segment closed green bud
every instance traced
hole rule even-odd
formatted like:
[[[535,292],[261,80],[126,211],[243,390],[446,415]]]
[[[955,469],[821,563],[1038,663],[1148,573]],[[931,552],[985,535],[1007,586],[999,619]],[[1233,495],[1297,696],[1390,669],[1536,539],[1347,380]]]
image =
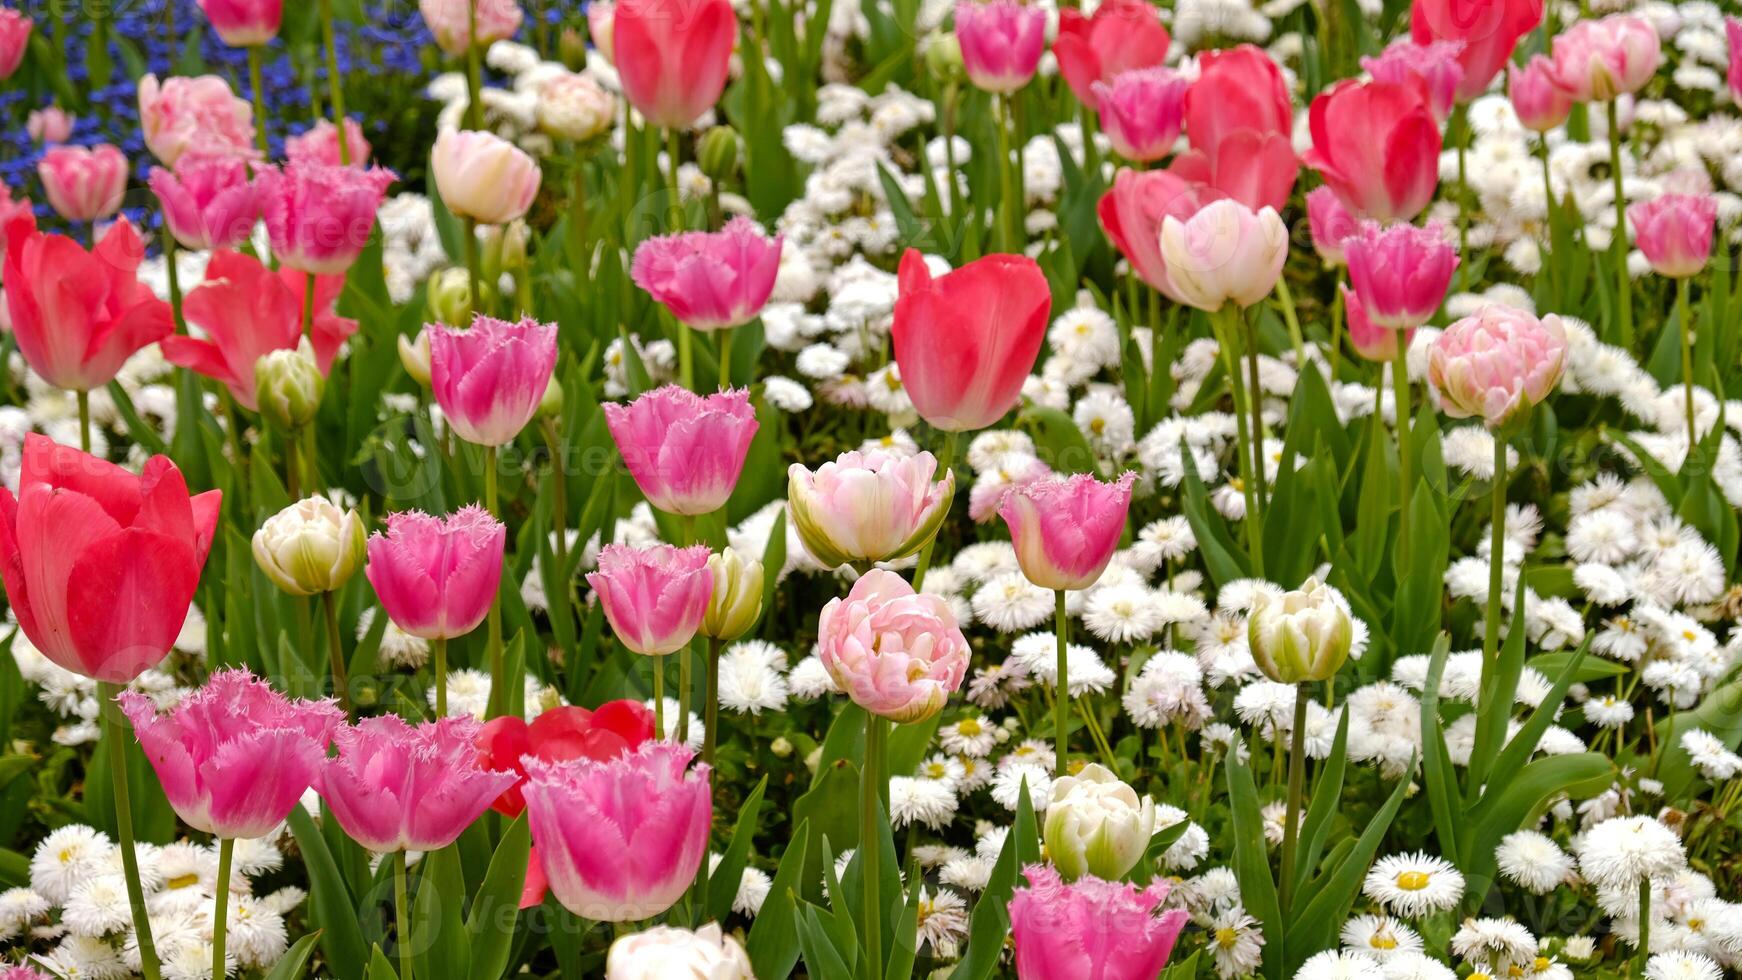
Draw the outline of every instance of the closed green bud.
[[[742,556],[730,546],[709,558],[707,566],[713,578],[713,589],[700,630],[704,635],[728,643],[745,634],[755,623],[762,610],[764,570],[760,562]]]
[[[728,179],[736,173],[739,155],[739,141],[737,133],[729,126],[719,125],[709,129],[702,137],[698,149],[698,163],[703,173],[716,182]]]
[[[574,27],[566,27],[560,33],[558,43],[558,56],[561,63],[571,71],[578,72],[583,70],[587,63],[587,40],[584,33]]]
[[[537,410],[538,418],[554,418],[560,416],[564,403],[564,394],[563,389],[557,377],[553,374],[539,403]]]
[[[465,326],[470,322],[473,305],[468,272],[465,268],[449,266],[438,270],[428,280],[426,296],[427,309],[431,319],[452,326]]]
[[[1257,592],[1248,617],[1248,637],[1252,655],[1265,676],[1274,681],[1290,685],[1333,678],[1350,654],[1354,631],[1345,599],[1333,589],[1310,577],[1300,589],[1279,595]]]
[[[951,32],[938,32],[929,37],[925,52],[925,63],[928,71],[934,79],[945,82],[958,81],[964,77],[963,57],[960,44],[955,34]]]
[[[362,564],[366,554],[366,536],[361,519],[354,510],[342,510],[325,497],[317,496],[298,501],[267,520],[252,537],[252,551],[258,565],[279,588],[292,595],[306,596],[335,591],[343,586]]]
[[[517,219],[504,227],[501,238],[500,266],[503,271],[516,272],[523,270],[527,267],[527,253],[530,236],[530,229],[525,219]]]
[[[296,348],[274,350],[260,357],[255,364],[256,404],[262,417],[288,431],[298,431],[315,417],[324,393],[325,381],[308,339],[304,337]]]

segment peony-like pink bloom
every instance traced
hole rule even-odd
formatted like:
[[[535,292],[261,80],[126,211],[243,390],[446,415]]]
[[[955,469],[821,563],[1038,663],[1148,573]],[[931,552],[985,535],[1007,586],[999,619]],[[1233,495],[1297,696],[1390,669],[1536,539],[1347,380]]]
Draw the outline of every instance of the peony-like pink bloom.
[[[648,238],[637,247],[630,273],[636,284],[666,306],[677,320],[694,329],[708,331],[738,327],[759,315],[771,295],[779,268],[784,237],[767,238],[750,218],[738,215],[717,232],[691,232]]]
[[[1126,159],[1139,162],[1151,162],[1162,159],[1172,151],[1183,126],[1184,98],[1192,83],[1178,72],[1160,66],[1123,72],[1108,83],[1097,81],[1093,83],[1103,129],[1116,152]]]
[[[738,482],[751,441],[759,427],[747,389],[732,389],[704,397],[675,385],[667,385],[638,397],[626,406],[609,402],[603,406],[607,424],[632,477],[652,506],[667,513],[694,516],[722,509]]]
[[[273,351],[296,348],[303,337],[305,274],[289,267],[271,271],[251,256],[220,249],[212,254],[203,283],[187,294],[183,308],[186,320],[202,329],[203,337],[174,335],[159,342],[166,360],[224,383],[240,405],[257,412],[256,366],[260,358]],[[344,285],[343,275],[317,277],[311,339],[317,365],[323,374],[329,373],[342,344],[359,329],[357,320],[339,316],[333,308]]]
[[[365,247],[387,187],[398,178],[390,171],[379,168],[362,169],[293,161],[281,168],[263,168],[256,178],[256,186],[273,253],[283,264],[319,275],[345,273]]]
[[[248,47],[266,45],[279,34],[282,18],[283,0],[198,0],[199,7],[206,15],[214,30],[225,44],[234,47]]]
[[[302,133],[285,139],[285,155],[289,162],[341,166],[337,128],[330,119],[322,118]],[[347,148],[350,160],[348,166],[361,170],[366,169],[373,150],[365,136],[361,125],[354,119],[347,116],[344,122]]]
[[[1002,94],[1012,93],[1024,87],[1035,73],[1046,46],[1046,13],[1040,7],[1025,5],[1014,0],[962,0],[955,6],[955,34],[960,45],[965,72],[972,84],[985,91]]]
[[[1305,199],[1313,247],[1327,267],[1337,267],[1345,264],[1346,259],[1343,248],[1343,242],[1357,231],[1359,221],[1330,187],[1320,186],[1307,194]]]
[[[518,781],[515,773],[489,770],[480,764],[475,744],[482,725],[471,718],[449,717],[412,726],[395,714],[384,714],[335,728],[332,738],[338,754],[325,760],[313,784],[343,830],[361,846],[378,853],[437,850],[452,844],[490,805],[495,798]]]
[[[478,315],[469,328],[458,329],[439,324],[425,326],[430,340],[431,391],[458,436],[476,445],[501,446],[511,442],[533,417],[549,386],[557,357],[557,327],[527,318],[515,323]]]
[[[1718,205],[1715,197],[1709,193],[1689,194],[1671,194],[1629,205],[1626,212],[1636,242],[1656,273],[1671,278],[1688,278],[1699,274],[1710,258]]]
[[[1532,57],[1524,67],[1509,65],[1509,96],[1516,115],[1524,127],[1538,133],[1545,133],[1565,123],[1570,113],[1573,102],[1572,95],[1562,88],[1554,72],[1553,64],[1541,54]]]
[[[477,46],[486,47],[496,41],[512,38],[521,25],[523,15],[515,0],[476,0],[475,9],[471,6],[472,0],[419,0],[419,9],[427,27],[442,50],[451,57],[463,57],[474,42],[474,26]]]
[[[493,225],[505,224],[524,215],[536,197],[541,183],[542,172],[531,156],[517,146],[492,132],[443,129],[437,137],[431,152],[431,172],[443,203],[454,215]]]
[[[645,116],[649,125],[670,129],[686,129],[718,102],[727,81],[730,59],[737,40],[737,18],[729,0],[622,0],[615,5],[610,29],[602,33],[609,59],[618,70],[621,89],[626,100]]]
[[[811,471],[797,462],[789,467],[788,516],[808,552],[827,568],[898,560],[918,553],[935,536],[949,510],[954,490],[953,471],[934,482],[938,462],[928,451],[901,457],[881,452],[849,451]]]
[[[1414,87],[1439,121],[1444,123],[1456,103],[1456,95],[1465,70],[1457,58],[1465,44],[1459,40],[1439,40],[1424,45],[1407,38],[1400,38],[1392,43],[1378,57],[1363,57],[1360,64],[1376,81]]]
[[[1373,324],[1395,330],[1413,328],[1426,324],[1444,300],[1452,276],[1460,262],[1455,245],[1447,238],[1446,231],[1436,220],[1423,228],[1400,222],[1383,228],[1375,222],[1367,221],[1343,243],[1351,282]]]
[[[1636,15],[1614,14],[1600,19],[1580,20],[1553,38],[1551,53],[1554,74],[1560,85],[1575,101],[1583,103],[1611,101],[1620,95],[1638,92],[1651,79],[1662,62],[1661,42],[1650,21]]]
[[[0,81],[9,78],[17,71],[26,53],[33,25],[33,20],[14,9],[10,8],[0,8]]]
[[[1010,490],[998,509],[1009,529],[1019,564],[1027,580],[1044,589],[1079,591],[1098,581],[1117,547],[1126,522],[1134,475],[1128,472],[1109,484],[1086,474],[1040,479]]]
[[[1280,276],[1288,251],[1288,233],[1278,214],[1268,206],[1256,212],[1236,200],[1224,199],[1206,205],[1185,221],[1169,216],[1161,224],[1160,247],[1171,289],[1166,293],[1178,302],[1212,312],[1231,302],[1243,308],[1257,303],[1270,293]]]
[[[1182,908],[1154,915],[1171,888],[1166,882],[1156,882],[1145,889],[1086,876],[1066,886],[1055,869],[1047,865],[1032,865],[1023,870],[1029,884],[1013,892],[1008,907],[1015,948],[1015,968],[1019,980],[1059,980],[1094,977],[1104,980],[1154,980],[1162,972],[1189,914]]]
[[[128,161],[120,150],[110,144],[103,143],[91,148],[61,145],[49,148],[37,162],[37,171],[49,203],[60,216],[72,222],[93,222],[113,215],[120,209],[128,175]]]
[[[947,602],[941,596],[915,592],[905,579],[884,569],[872,569],[859,578],[846,597],[833,599],[820,611],[817,655],[835,682],[857,705],[871,713],[896,722],[920,722],[938,712],[963,680],[970,658],[968,645]]]
[[[203,686],[179,702],[169,714],[159,714],[152,699],[133,690],[122,693],[118,699],[176,814],[192,828],[226,839],[253,839],[269,835],[288,815],[315,778],[324,760],[333,728],[344,722],[344,713],[333,701],[290,700],[243,668],[215,671]]]
[[[507,528],[478,505],[469,505],[442,519],[415,510],[387,515],[385,532],[372,535],[367,544],[366,575],[390,620],[404,632],[425,639],[449,639],[468,634],[484,620],[499,590]]]
[[[173,170],[153,167],[149,177],[149,186],[160,202],[164,224],[179,244],[190,250],[231,249],[247,240],[259,216],[258,194],[250,182],[248,162],[238,157],[211,157],[189,154],[183,156]]]
[[[1348,338],[1357,355],[1368,361],[1378,363],[1391,363],[1396,356],[1400,339],[1406,350],[1415,333],[1414,327],[1398,330],[1375,324],[1369,317],[1362,299],[1345,284],[1340,287],[1343,299]]]
[[[699,628],[713,590],[713,576],[706,566],[711,551],[705,544],[682,548],[660,543],[643,548],[614,544],[603,547],[597,560],[598,570],[585,577],[594,590],[616,637],[632,652],[650,656],[670,654],[686,646]]]
[[[1457,57],[1463,68],[1463,77],[1457,87],[1457,101],[1469,102],[1483,93],[1510,58],[1519,38],[1533,30],[1543,20],[1544,0],[1415,0],[1410,5],[1412,38],[1419,46],[1449,40],[1463,43]]]
[[[1300,168],[1292,146],[1293,110],[1288,87],[1276,63],[1261,49],[1245,43],[1230,49],[1204,51],[1199,57],[1199,76],[1187,93],[1185,107],[1186,132],[1192,149],[1178,156],[1168,168],[1186,181],[1202,184],[1255,209],[1265,206],[1280,210],[1286,205]]]
[[[1342,81],[1315,97],[1308,113],[1313,145],[1301,158],[1321,176],[1351,210],[1378,221],[1409,220],[1422,211],[1432,199],[1438,182],[1438,161],[1442,143],[1438,122],[1416,88],[1382,82]]]
[[[155,74],[146,74],[138,83],[138,103],[140,120],[146,146],[166,166],[174,167],[184,153],[192,151],[211,156],[239,156],[252,159],[257,155],[254,145],[255,133],[251,103],[234,95],[226,81],[215,75],[169,77],[160,83]]]
[[[1129,70],[1161,66],[1166,58],[1172,40],[1157,8],[1145,0],[1106,0],[1096,6],[1092,16],[1086,16],[1077,7],[1060,8],[1057,35],[1053,47],[1060,73],[1079,100],[1091,109],[1100,108],[1093,86],[1097,82],[1109,83],[1117,76]]]
[[[1097,205],[1097,214],[1104,232],[1146,284],[1172,297],[1173,289],[1159,245],[1161,227],[1167,216],[1187,220],[1204,205],[1225,196],[1213,188],[1189,182],[1174,173],[1163,170],[1141,171],[1121,168],[1116,174],[1111,188],[1103,194]]]
[[[626,922],[658,916],[676,903],[695,878],[707,851],[712,815],[710,768],[705,764],[688,767],[694,753],[685,747],[651,741],[605,762],[585,758],[556,763],[530,756],[524,759],[528,777],[523,789],[530,830],[544,878],[560,903],[573,914],[595,921]]]
[[[55,105],[50,105],[41,109],[33,110],[28,114],[26,127],[27,132],[33,141],[46,146],[64,142],[70,137],[75,119],[71,114]]]
[[[1439,394],[1442,409],[1452,418],[1480,417],[1490,429],[1504,429],[1553,392],[1564,370],[1568,341],[1559,317],[1551,314],[1539,319],[1529,313],[1510,307],[1489,305],[1447,327],[1429,349],[1428,378]]]

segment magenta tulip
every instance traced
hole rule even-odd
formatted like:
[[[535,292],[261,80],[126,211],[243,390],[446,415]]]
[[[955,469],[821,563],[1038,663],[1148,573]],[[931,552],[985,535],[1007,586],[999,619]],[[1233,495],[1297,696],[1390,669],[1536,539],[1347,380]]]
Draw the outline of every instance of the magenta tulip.
[[[1308,193],[1305,199],[1313,248],[1327,267],[1343,266],[1346,260],[1342,243],[1358,229],[1359,221],[1329,186],[1321,186]]]
[[[1014,0],[963,0],[955,6],[955,34],[960,45],[965,73],[975,86],[985,91],[1006,95],[1021,89],[1033,77],[1046,46],[1046,13],[1040,7],[1024,5]]]
[[[1109,83],[1117,76],[1129,70],[1161,66],[1165,60],[1172,40],[1157,8],[1145,0],[1103,0],[1088,17],[1075,7],[1060,7],[1057,35],[1053,47],[1060,73],[1080,102],[1092,109],[1100,108],[1092,85],[1097,82]]]
[[[314,784],[343,831],[360,845],[377,853],[438,850],[452,844],[490,805],[495,798],[519,781],[515,773],[487,769],[480,764],[476,742],[483,725],[470,718],[448,717],[412,726],[395,714],[384,714],[335,728],[332,738],[338,754],[325,759]]]
[[[264,168],[255,180],[273,253],[284,265],[321,275],[345,273],[366,245],[387,187],[397,179],[392,172],[379,168],[362,169],[293,161],[280,169]]]
[[[1376,81],[1414,87],[1439,121],[1445,122],[1457,100],[1457,92],[1465,71],[1458,57],[1464,46],[1460,41],[1436,41],[1423,45],[1404,37],[1390,44],[1379,57],[1362,57],[1361,64]]]
[[[1567,337],[1558,317],[1551,314],[1540,319],[1516,308],[1489,305],[1449,326],[1435,341],[1429,352],[1428,377],[1440,396],[1441,407],[1451,418],[1478,417],[1491,429],[1505,428],[1553,392],[1564,370],[1567,353]]]
[[[718,102],[727,81],[729,63],[737,38],[737,19],[729,0],[621,0],[616,5],[610,36],[611,60],[618,71],[623,96],[645,117],[649,125],[670,129],[687,128]]]
[[[1742,19],[1730,16],[1726,21],[1726,35],[1728,46],[1728,57],[1727,81],[1734,102],[1742,105]]]
[[[1126,520],[1134,475],[1128,472],[1112,483],[1104,483],[1087,474],[1040,479],[1011,489],[998,509],[1010,531],[1019,565],[1030,582],[1047,590],[1083,590],[1097,582],[1117,548]]]
[[[1358,356],[1373,363],[1391,363],[1397,354],[1400,340],[1406,351],[1415,333],[1414,328],[1398,330],[1375,324],[1369,317],[1362,299],[1345,284],[1340,287],[1343,300],[1349,341]]]
[[[692,516],[714,512],[724,506],[737,483],[758,424],[747,389],[733,389],[704,397],[674,385],[665,385],[624,405],[609,403],[603,406],[607,425],[636,484],[654,507],[667,513]]]
[[[1102,126],[1115,151],[1126,159],[1139,162],[1154,162],[1171,153],[1183,126],[1184,100],[1191,83],[1178,72],[1161,66],[1124,72],[1108,83],[1094,82],[1093,87],[1099,107]]]
[[[1172,909],[1158,916],[1154,914],[1171,887],[1159,881],[1140,891],[1136,886],[1086,876],[1066,886],[1052,866],[1034,865],[1023,870],[1029,885],[1014,890],[1008,908],[1015,949],[1015,969],[1019,980],[1062,980],[1091,977],[1103,980],[1153,980],[1161,974],[1188,916],[1186,909]]]
[[[1431,221],[1425,229],[1401,222],[1382,229],[1375,221],[1362,222],[1358,232],[1343,241],[1350,281],[1372,323],[1378,326],[1396,330],[1418,327],[1426,323],[1441,305],[1460,260],[1442,225]]]
[[[417,511],[393,513],[386,518],[387,532],[373,534],[367,544],[366,575],[392,622],[406,633],[425,639],[449,639],[467,634],[483,621],[499,590],[507,528],[480,507],[472,504],[443,519]]]
[[[237,157],[211,157],[189,154],[183,156],[173,170],[155,167],[150,171],[149,186],[159,201],[165,226],[181,246],[195,250],[230,249],[247,240],[259,216],[258,194],[250,181],[247,161]]]
[[[691,328],[708,331],[732,328],[746,323],[758,316],[771,295],[779,268],[783,237],[766,237],[750,219],[739,215],[717,232],[690,232],[651,238],[638,245],[630,272],[635,283],[670,310],[675,318]]]
[[[198,0],[199,7],[206,15],[214,31],[225,44],[234,47],[247,47],[264,45],[276,37],[281,27],[283,0]]]
[[[1573,102],[1572,95],[1562,88],[1554,73],[1553,64],[1544,55],[1536,55],[1523,67],[1509,66],[1509,95],[1515,112],[1524,127],[1538,133],[1544,133],[1563,124],[1569,116]]]
[[[629,650],[642,655],[657,656],[673,653],[687,645],[701,625],[713,588],[713,577],[707,566],[710,550],[705,544],[682,548],[661,544],[640,548],[614,544],[603,547],[598,557],[598,570],[585,576],[588,584],[594,589],[614,634]]]
[[[1422,211],[1432,199],[1437,185],[1441,138],[1438,121],[1415,88],[1381,82],[1343,80],[1314,98],[1308,114],[1313,145],[1301,158],[1321,176],[1351,210],[1378,221],[1409,220]]]
[[[41,156],[36,168],[48,202],[61,217],[74,222],[92,222],[112,216],[120,209],[128,175],[128,161],[121,151],[112,145],[104,143],[91,148],[62,145],[51,147]]]
[[[1718,205],[1715,197],[1708,193],[1696,194],[1666,194],[1650,201],[1635,202],[1628,207],[1627,216],[1633,229],[1635,241],[1656,273],[1671,278],[1688,278],[1700,273],[1710,258]]]
[[[948,604],[941,596],[917,592],[900,576],[882,569],[873,569],[860,576],[846,597],[831,600],[820,612],[817,656],[836,683],[857,705],[871,713],[896,722],[918,722],[935,715],[963,681],[970,659],[968,645]]]
[[[549,386],[557,358],[557,327],[527,318],[515,323],[478,315],[468,329],[458,329],[439,324],[429,324],[431,391],[455,432],[467,442],[496,448],[511,442],[533,417]]]
[[[1412,39],[1421,46],[1438,41],[1455,41],[1461,44],[1457,57],[1463,68],[1463,76],[1457,87],[1457,101],[1469,102],[1483,93],[1510,58],[1519,38],[1533,30],[1543,20],[1544,0],[1414,0],[1410,6]]]

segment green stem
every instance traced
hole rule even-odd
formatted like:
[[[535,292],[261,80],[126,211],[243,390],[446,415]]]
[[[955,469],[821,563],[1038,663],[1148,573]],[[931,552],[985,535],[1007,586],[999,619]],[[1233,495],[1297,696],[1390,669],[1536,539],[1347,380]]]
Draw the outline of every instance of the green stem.
[[[1413,450],[1410,430],[1411,426],[1410,389],[1407,361],[1407,346],[1404,333],[1399,331],[1392,364],[1392,377],[1394,396],[1394,413],[1396,417],[1396,434],[1399,462],[1399,490],[1400,516],[1397,569],[1406,568],[1409,552],[1409,504],[1413,489]]]
[[[718,669],[722,643],[721,639],[709,637],[708,644],[705,680],[704,740],[701,760],[712,766],[716,749],[718,704]]]
[[[1241,314],[1240,318],[1245,322],[1249,379],[1248,391],[1249,407],[1252,418],[1253,459],[1255,484],[1254,495],[1258,508],[1260,520],[1267,505],[1267,484],[1264,445],[1264,426],[1262,414],[1263,392],[1260,380],[1260,353],[1255,317]]]
[[[937,478],[941,479],[952,470],[958,448],[959,432],[949,430],[945,435],[938,460]],[[921,549],[912,579],[912,587],[917,592],[922,590],[925,577],[931,562],[936,542],[935,534]]]
[[[396,927],[396,944],[400,966],[399,980],[413,980],[413,962],[407,881],[407,853],[402,850],[394,856],[394,876]]]
[[[447,717],[447,638],[438,636],[433,642],[434,672],[436,691],[435,709],[438,720]]]
[[[178,265],[176,255],[178,243],[173,235],[168,233],[167,226],[162,236],[165,265],[173,323],[177,334],[186,334],[187,330],[183,312],[183,294],[180,286]]]
[[[1296,853],[1305,771],[1305,740],[1309,695],[1308,684],[1296,684],[1288,775],[1288,791],[1281,856],[1279,893],[1280,907],[1286,917],[1291,906],[1296,875]]]
[[[301,500],[298,455],[299,433],[292,431],[287,433],[284,441],[285,457],[285,470],[286,486],[289,497],[293,500]]]
[[[493,717],[503,714],[509,696],[504,677],[505,672],[499,595],[491,598],[487,619],[487,641],[492,683],[489,715]],[[493,446],[484,446],[485,503],[489,513],[500,521],[497,487],[497,448]]]
[[[1468,209],[1467,158],[1468,106],[1460,103],[1454,110],[1450,127],[1456,144],[1458,172],[1458,212],[1459,254],[1464,259],[1458,266],[1458,289],[1461,293],[1467,289],[1470,263],[1469,259],[1468,238],[1469,218]]]
[[[1054,702],[1055,756],[1055,778],[1065,776],[1068,771],[1068,744],[1067,721],[1069,702],[1068,679],[1068,615],[1066,609],[1066,590],[1055,590],[1056,675],[1055,682],[1056,693]]]
[[[679,672],[677,693],[679,705],[678,719],[676,725],[677,741],[681,744],[687,744],[689,735],[689,721],[691,701],[692,675],[692,651],[689,643],[678,651],[678,666]]]
[[[1631,282],[1627,267],[1629,247],[1622,166],[1620,131],[1616,101],[1606,103],[1611,166],[1617,217],[1612,250],[1614,255],[1617,291],[1616,300],[1619,317],[1621,346],[1631,354],[1634,342],[1631,294]]]
[[[92,442],[88,391],[80,390],[76,392],[76,398],[80,429],[80,447],[83,452],[90,453]]]
[[[719,370],[719,386],[722,390],[731,388],[729,380],[731,357],[731,349],[734,330],[729,327],[720,331],[718,346]]]
[[[1550,260],[1555,237],[1554,232],[1556,220],[1557,203],[1553,191],[1549,149],[1546,134],[1541,134],[1541,152],[1542,172],[1545,196],[1545,242],[1542,261],[1540,265],[1543,274],[1550,279],[1551,290],[1559,299],[1559,293],[1554,282],[1554,264]]]
[[[302,334],[309,337],[312,343],[312,336],[314,313],[316,302],[316,295],[317,275],[304,271],[303,276],[305,281],[304,294],[302,306]]]
[[[482,292],[482,278],[480,250],[477,239],[477,222],[468,216],[463,222],[462,245],[468,275],[470,311],[474,316],[487,309]]]
[[[547,417],[542,422],[540,427],[551,457],[552,495],[552,527],[554,535],[553,553],[560,587],[566,591],[568,566],[567,557],[567,477],[561,438],[554,419]]]
[[[269,143],[266,128],[268,120],[263,95],[262,72],[262,46],[252,45],[247,48],[247,60],[257,148],[263,161],[270,159]]]
[[[1237,471],[1240,475],[1245,506],[1244,526],[1248,553],[1256,576],[1263,578],[1262,545],[1262,521],[1255,495],[1255,478],[1251,471],[1251,464],[1255,458],[1248,426],[1248,413],[1245,408],[1245,388],[1239,369],[1237,325],[1239,313],[1236,307],[1226,306],[1209,314],[1224,367],[1229,379],[1236,426]]]
[[[570,243],[570,263],[576,267],[585,268],[590,266],[586,259],[589,222],[586,207],[586,168],[584,159],[578,154],[578,147],[571,177],[570,213],[567,230]]]
[[[652,678],[656,739],[665,740],[669,732],[665,724],[664,685],[665,655],[653,655],[652,660],[653,673]]]
[[[323,592],[323,602],[331,664],[332,679],[335,691],[344,710],[349,714],[352,708],[350,696],[348,679],[337,614],[337,601],[333,592]]]
[[[1341,335],[1343,331],[1346,314],[1342,288],[1346,275],[1346,267],[1338,266],[1332,304],[1332,319],[1330,330],[1329,366],[1331,382],[1335,383],[1340,363]]]
[[[863,975],[869,977],[883,977],[881,932],[882,908],[879,895],[880,875],[880,838],[879,811],[882,792],[883,753],[887,722],[878,715],[866,714],[864,763],[861,769],[860,803],[861,815],[858,852],[860,859],[863,927],[868,968]]]
[[[1507,453],[1505,441],[1497,431],[1494,435],[1494,484],[1491,499],[1490,571],[1485,623],[1483,672],[1484,678],[1498,668],[1497,659],[1503,585]]]
[[[333,21],[332,0],[319,0],[319,8],[332,106],[340,164],[349,166],[351,159],[345,123],[346,117],[342,80],[338,66]]]
[[[468,91],[468,103],[466,113],[466,125],[469,130],[483,130],[483,122],[481,98],[481,64],[479,46],[476,42],[476,28],[477,0],[469,0],[467,9],[468,25],[466,63],[466,76]]]
[[[217,979],[227,976],[225,949],[227,928],[227,907],[229,895],[234,840],[230,838],[219,838],[219,860],[214,899],[212,976]]]
[[[1697,444],[1694,387],[1694,374],[1692,352],[1691,324],[1689,304],[1690,278],[1677,278],[1677,304],[1679,321],[1682,370],[1684,390],[1684,403],[1689,444],[1688,455],[1690,459]]]
[[[1633,973],[1634,978],[1643,977],[1650,954],[1649,946],[1650,932],[1651,882],[1650,876],[1643,876],[1639,883],[1639,921],[1638,936]]]
[[[139,871],[129,793],[126,741],[128,734],[115,701],[121,689],[121,685],[98,681],[100,716],[108,748],[119,847],[121,852],[125,882],[141,960],[141,973],[148,980],[160,980],[161,972],[145,904]]]
[[[1000,185],[1000,200],[998,238],[1000,251],[1011,252],[1019,239],[1014,230],[1018,208],[1016,201],[1010,161],[1010,133],[1011,117],[1009,96],[999,96],[998,105],[1003,111],[997,113],[994,123],[997,132],[998,170]]]
[[[1280,276],[1277,281],[1277,294],[1288,330],[1297,368],[1304,370],[1306,366],[1305,350],[1303,336],[1295,304],[1285,276]]]

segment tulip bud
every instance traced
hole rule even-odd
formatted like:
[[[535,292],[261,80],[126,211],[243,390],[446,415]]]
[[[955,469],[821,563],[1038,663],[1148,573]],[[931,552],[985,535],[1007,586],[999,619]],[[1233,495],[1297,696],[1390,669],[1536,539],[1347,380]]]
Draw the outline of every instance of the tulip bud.
[[[578,72],[584,70],[587,64],[587,40],[581,31],[572,27],[565,27],[560,33],[558,40],[558,60],[571,71]]]
[[[1352,621],[1340,594],[1311,577],[1298,589],[1279,596],[1258,592],[1248,619],[1248,637],[1251,651],[1263,673],[1273,681],[1291,684],[1326,680],[1334,676],[1349,655],[1353,639]]]
[[[366,554],[366,538],[361,520],[354,510],[342,510],[325,497],[315,496],[298,501],[267,520],[252,537],[252,551],[259,566],[278,587],[291,595],[305,596],[334,591],[342,587],[363,562]]]
[[[557,377],[553,374],[548,384],[536,410],[537,417],[544,418],[555,418],[561,415],[564,404],[564,393],[560,382]]]
[[[524,270],[527,266],[527,250],[530,233],[529,227],[523,219],[517,219],[506,226],[502,236],[501,267],[504,271],[513,272]]]
[[[935,79],[946,83],[960,81],[964,76],[963,58],[960,42],[953,32],[938,32],[930,38],[925,51],[925,64],[928,71]]]
[[[260,357],[255,367],[257,405],[260,413],[264,418],[288,431],[298,431],[315,417],[324,393],[325,380],[308,339],[304,337],[297,347],[274,350]]]
[[[428,329],[420,329],[414,338],[401,334],[397,340],[398,351],[402,365],[408,376],[427,389],[431,382],[431,350]]]
[[[761,612],[764,580],[764,569],[760,562],[746,558],[728,546],[721,552],[710,557],[706,566],[713,578],[713,589],[700,632],[722,642],[729,642],[745,634],[755,623]]]
[[[1064,878],[1073,880],[1086,874],[1117,882],[1143,858],[1155,829],[1155,806],[1148,797],[1140,798],[1135,790],[1099,764],[1087,764],[1077,775],[1063,777],[1053,782],[1051,803],[1046,812],[1044,835],[1048,857]]]
[[[469,320],[473,306],[468,272],[464,267],[450,266],[438,270],[429,280],[426,301],[427,311],[432,319],[454,326],[464,326]],[[427,377],[427,351],[426,347],[425,365],[425,377]]]
[[[710,128],[701,138],[698,155],[698,163],[703,173],[714,181],[721,181],[729,178],[736,172],[739,155],[739,142],[737,133],[729,126],[720,125]]]

